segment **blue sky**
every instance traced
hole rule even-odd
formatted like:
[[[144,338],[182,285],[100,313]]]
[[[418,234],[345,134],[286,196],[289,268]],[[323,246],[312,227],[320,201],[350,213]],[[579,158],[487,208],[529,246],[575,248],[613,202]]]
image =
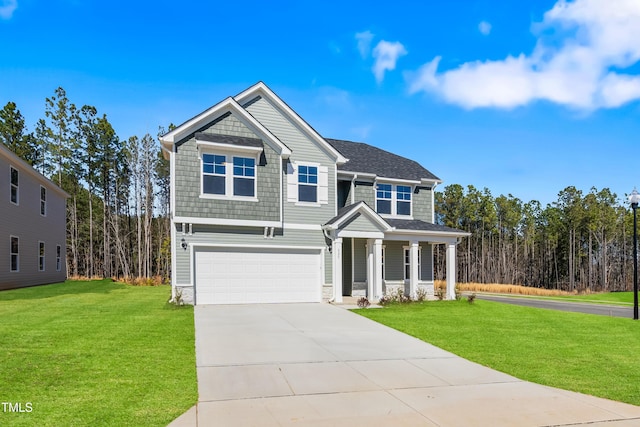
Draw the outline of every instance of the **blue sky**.
[[[580,0],[570,1],[524,0],[516,2],[477,1],[313,2],[278,1],[263,2],[32,0],[0,0],[0,105],[15,101],[32,129],[44,113],[44,101],[60,85],[76,105],[91,104],[108,117],[122,140],[132,135],[156,134],[158,126],[181,122],[261,79],[323,136],[366,142],[417,160],[444,181],[444,185],[455,183],[489,188],[493,195],[511,194],[525,201],[535,199],[545,204],[556,200],[558,192],[571,184],[586,192],[592,187],[612,189],[621,198],[640,182],[640,0]]]

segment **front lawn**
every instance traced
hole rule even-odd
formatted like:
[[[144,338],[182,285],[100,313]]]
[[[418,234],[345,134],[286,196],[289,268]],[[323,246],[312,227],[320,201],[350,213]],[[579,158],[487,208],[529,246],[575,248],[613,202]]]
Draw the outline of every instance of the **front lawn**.
[[[364,316],[404,332],[470,360],[528,381],[638,405],[640,405],[640,322],[628,319],[546,310],[477,300],[473,305],[462,301],[439,301],[402,305],[394,305],[380,309],[362,309],[353,311]]]
[[[105,280],[101,281],[72,281],[51,285],[0,292],[0,402],[21,403],[22,413],[11,412],[0,406],[0,425],[23,426],[97,426],[104,425],[165,426],[197,402],[193,313],[193,307],[175,307],[166,303],[170,293],[169,286],[149,287],[134,287]],[[29,402],[32,411],[26,411]]]

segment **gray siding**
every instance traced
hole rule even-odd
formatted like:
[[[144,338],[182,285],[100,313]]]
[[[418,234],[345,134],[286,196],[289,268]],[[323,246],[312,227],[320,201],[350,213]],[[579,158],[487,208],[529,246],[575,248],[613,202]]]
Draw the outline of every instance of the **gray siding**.
[[[26,165],[8,160],[0,153],[0,290],[35,285],[60,282],[66,280],[66,199],[55,190],[53,184],[37,179],[25,170]],[[17,206],[10,202],[10,165],[19,171],[19,202]],[[19,237],[19,272],[10,272],[10,236]],[[46,216],[40,215],[40,188],[41,184],[47,189],[46,198]],[[39,241],[45,242],[45,271],[39,271]],[[61,245],[61,270],[56,272],[56,245]]]
[[[181,247],[182,239],[188,244],[224,244],[278,246],[311,246],[325,249],[325,283],[332,283],[332,256],[326,248],[326,240],[321,230],[288,230],[276,229],[273,238],[264,238],[264,229],[256,227],[237,227],[219,226],[193,225],[193,234],[183,234],[181,224],[176,224],[176,242],[174,242],[176,253],[176,269],[177,285],[184,285],[191,284],[190,259],[190,249],[185,250]]]
[[[207,218],[219,218],[280,221],[280,179],[281,161],[279,155],[269,146],[264,143],[264,156],[263,161],[257,163],[256,172],[258,202],[235,200],[228,200],[201,198],[201,178],[200,161],[195,140],[193,135],[178,146],[176,155],[175,200],[175,216],[181,216]],[[220,128],[228,129],[230,128],[239,129],[235,134],[239,136],[249,136],[239,127],[241,123],[229,115],[226,119],[208,128],[206,132],[215,133]],[[251,133],[251,137],[257,138],[255,134]],[[232,124],[228,126],[221,126],[228,123]]]
[[[341,230],[345,229],[349,231],[375,232],[381,232],[382,228],[377,224],[373,223],[370,219],[360,214],[356,214],[350,221],[344,224],[341,228]]]
[[[413,218],[425,221],[431,223],[432,221],[432,210],[433,208],[432,191],[425,188],[418,187],[418,190],[412,194],[413,199],[412,204],[413,202],[412,210],[413,208]]]
[[[355,202],[363,201],[369,205],[372,209],[376,210],[375,203],[375,197],[374,188],[373,184],[368,183],[364,183],[356,181],[354,190],[355,196]]]
[[[283,168],[283,181],[285,195],[284,212],[285,222],[298,223],[324,224],[336,214],[336,195],[335,162],[326,151],[321,148],[293,123],[286,118],[284,114],[262,97],[251,103],[246,108],[250,113],[292,151],[290,158],[291,162],[315,162],[327,167],[329,180],[328,195],[329,203],[321,206],[301,206],[291,202],[287,202],[287,181],[286,170]]]
[[[355,282],[365,282],[367,277],[366,244],[366,239],[353,239],[353,260],[354,264],[353,271],[354,269],[353,280]]]
[[[403,246],[407,246],[408,242],[398,241],[384,241],[385,251],[385,280],[395,281],[404,279],[404,271]]]
[[[242,122],[229,112],[214,121],[203,129],[201,131],[206,133],[228,135],[253,138],[257,138],[256,134]]]
[[[421,281],[433,281],[433,245],[426,243],[421,243],[420,246],[422,248]]]

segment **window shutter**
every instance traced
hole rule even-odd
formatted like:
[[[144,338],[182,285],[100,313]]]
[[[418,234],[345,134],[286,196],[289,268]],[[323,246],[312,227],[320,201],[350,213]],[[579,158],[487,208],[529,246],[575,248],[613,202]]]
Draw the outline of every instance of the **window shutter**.
[[[290,202],[294,202],[294,203],[298,201],[298,191],[297,187],[298,183],[298,178],[297,169],[291,162],[287,162],[287,201]]]
[[[328,168],[325,166],[318,166],[318,203],[323,204],[328,204]]]

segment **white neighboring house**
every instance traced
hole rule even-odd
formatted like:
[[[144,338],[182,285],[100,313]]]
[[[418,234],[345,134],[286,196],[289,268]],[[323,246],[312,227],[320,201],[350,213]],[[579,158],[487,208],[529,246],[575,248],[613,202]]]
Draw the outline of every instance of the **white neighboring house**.
[[[213,304],[341,301],[343,296],[366,296],[373,300],[394,289],[402,289],[413,296],[420,290],[434,296],[433,245],[446,245],[447,279],[447,298],[454,298],[456,246],[469,233],[434,224],[434,190],[441,180],[415,161],[363,143],[324,138],[264,84],[260,82],[235,96],[227,98],[160,137],[165,157],[170,160],[171,186],[172,285],[174,297],[177,293],[188,303]]]
[[[66,266],[66,201],[68,194],[21,159],[0,142],[0,290],[52,283],[64,281],[67,277]]]

